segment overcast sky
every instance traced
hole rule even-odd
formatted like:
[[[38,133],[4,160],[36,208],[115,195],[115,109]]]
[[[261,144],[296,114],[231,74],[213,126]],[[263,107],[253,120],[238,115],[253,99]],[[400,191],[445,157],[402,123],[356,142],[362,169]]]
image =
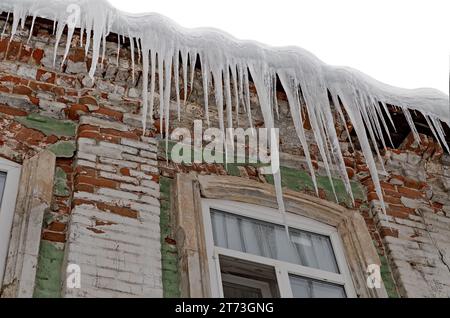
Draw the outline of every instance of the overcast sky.
[[[276,46],[295,45],[310,51],[327,63],[337,65],[344,65],[356,68],[379,80],[392,85],[408,88],[431,87],[439,89],[447,94],[449,89],[450,23],[450,0],[444,0],[307,0],[149,0],[109,0],[112,4],[121,10],[136,13],[157,12],[171,18],[184,27],[213,27],[221,29],[241,39],[250,39]]]

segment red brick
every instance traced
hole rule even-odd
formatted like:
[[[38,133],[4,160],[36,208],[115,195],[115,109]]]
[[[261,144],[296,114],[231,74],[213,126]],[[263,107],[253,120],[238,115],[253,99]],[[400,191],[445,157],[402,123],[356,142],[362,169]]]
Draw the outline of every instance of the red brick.
[[[414,209],[408,208],[403,206],[399,206],[390,204],[386,211],[388,215],[389,215],[400,218],[409,218],[407,217],[411,214],[414,214]]]
[[[44,51],[41,49],[37,48],[33,50],[32,57],[34,61],[36,64],[40,64],[42,59],[44,55]]]
[[[16,84],[28,85],[28,80],[24,79],[23,79],[19,77],[8,75],[0,77],[0,81],[3,82],[10,82]]]
[[[48,230],[56,232],[64,232],[66,225],[63,223],[57,221],[53,221],[47,228]]]
[[[418,199],[422,198],[423,196],[421,192],[417,190],[404,187],[397,187],[399,194],[401,194],[401,195],[409,198]]]
[[[367,199],[369,201],[376,200],[380,200],[379,199],[377,195],[376,192],[370,192],[369,194],[368,192]]]
[[[75,191],[81,192],[85,192],[94,193],[95,187],[91,185],[85,184],[76,183],[74,187]]]
[[[380,230],[380,234],[382,238],[383,237],[389,236],[398,238],[398,230],[396,229],[386,227],[382,227]]]
[[[54,72],[50,72],[43,69],[38,69],[37,71],[36,80],[39,81],[51,84],[53,84],[55,83],[56,75]],[[46,75],[47,79],[45,79],[44,81],[43,76]],[[48,76],[49,75],[51,76]]]
[[[3,113],[14,116],[26,116],[27,114],[27,112],[23,111],[23,110],[10,107],[9,107],[5,105],[0,104],[0,112]]]
[[[68,59],[74,62],[83,62],[85,59],[85,50],[82,48],[75,48],[72,53],[68,56]]]
[[[101,210],[106,211],[123,216],[133,218],[137,218],[139,214],[137,211],[127,208],[109,205],[104,203],[97,203],[97,208]]]
[[[100,107],[100,108],[94,111],[94,113],[102,114],[117,120],[120,121],[122,121],[123,117],[123,113],[118,111],[113,110],[108,108],[102,107]]]
[[[94,97],[90,96],[86,96],[79,98],[79,104],[94,105],[98,105],[97,101]]]
[[[55,242],[65,243],[66,239],[66,238],[65,234],[53,232],[44,231],[42,235],[42,239],[45,240]]]
[[[82,124],[84,125],[80,125],[78,129],[78,132],[89,131],[99,132],[100,130],[100,128],[96,126],[94,126],[87,124]]]
[[[118,187],[118,183],[115,181],[107,179],[102,178],[98,178],[86,176],[82,176],[80,175],[76,177],[76,182],[79,183],[89,184],[94,186],[110,188],[116,189]]]
[[[90,111],[86,105],[78,104],[74,104],[67,108],[65,110],[66,114],[69,119],[74,120],[78,120],[80,115],[80,113],[86,113]]]
[[[83,166],[78,166],[75,168],[75,172],[77,175],[93,177],[96,177],[96,171],[95,169]]]
[[[20,50],[19,60],[20,62],[27,63],[29,60],[31,56],[32,52],[32,48],[25,45],[23,45],[21,51]]]
[[[9,44],[7,55],[7,59],[10,60],[15,60],[18,58],[22,43],[17,41],[11,41]]]
[[[121,137],[138,140],[140,136],[133,132],[125,132],[112,129],[108,128],[102,128],[101,127],[100,132],[103,133],[116,136]]]
[[[120,171],[120,173],[124,176],[130,176],[130,171],[129,169],[124,167],[125,168],[121,168]]]
[[[404,182],[405,187],[406,187],[418,190],[422,190],[427,184],[424,182],[417,180],[416,180],[409,178],[405,178],[405,184]]]
[[[33,92],[31,88],[28,87],[23,85],[18,85],[13,88],[13,92],[14,94],[25,95],[30,96],[32,93]]]

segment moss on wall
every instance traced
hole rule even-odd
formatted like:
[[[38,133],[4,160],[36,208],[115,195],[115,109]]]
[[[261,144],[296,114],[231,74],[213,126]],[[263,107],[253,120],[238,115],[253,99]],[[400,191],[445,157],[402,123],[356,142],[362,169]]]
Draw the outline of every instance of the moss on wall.
[[[161,200],[160,217],[161,239],[162,269],[163,293],[164,297],[171,298],[180,297],[179,278],[178,253],[175,243],[171,238],[172,237],[171,220],[170,208],[172,179],[161,177],[160,180],[160,196]]]
[[[61,269],[64,255],[63,244],[49,242],[42,240],[40,246],[36,278],[36,283],[33,297],[38,298],[57,298],[61,297]]]

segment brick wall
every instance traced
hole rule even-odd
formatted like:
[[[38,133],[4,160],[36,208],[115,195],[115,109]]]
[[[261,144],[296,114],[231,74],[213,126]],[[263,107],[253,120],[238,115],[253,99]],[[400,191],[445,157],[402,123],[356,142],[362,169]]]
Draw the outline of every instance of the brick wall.
[[[170,193],[167,188],[176,173],[194,171],[200,174],[229,174],[264,182],[272,182],[271,178],[260,174],[256,165],[176,164],[166,157],[158,120],[142,137],[140,108],[141,96],[141,65],[137,62],[134,77],[131,70],[130,51],[124,46],[117,57],[117,42],[107,41],[105,61],[97,68],[94,82],[86,74],[92,59],[79,46],[79,37],[75,36],[66,62],[60,67],[64,47],[57,49],[56,68],[53,64],[54,39],[51,22],[38,19],[29,42],[29,22],[12,40],[6,35],[0,43],[0,156],[19,163],[43,149],[51,149],[57,156],[53,204],[44,221],[35,296],[47,297],[122,296],[177,296],[176,248],[173,235],[170,230]],[[383,263],[382,274],[390,296],[450,297],[449,267],[450,239],[450,159],[430,137],[424,136],[420,147],[409,137],[399,149],[389,149],[383,153],[387,174],[381,175],[384,194],[388,205],[387,216],[381,213],[367,167],[356,143],[356,151],[351,148],[342,123],[336,115],[337,130],[356,201],[353,207],[339,180],[335,180],[339,204],[359,210],[365,219]],[[299,146],[284,94],[278,92],[280,114],[275,123],[280,127],[282,176],[284,187],[315,195],[302,152]],[[182,105],[180,121],[176,119],[176,104],[171,104],[171,129],[182,126],[192,129],[194,119],[202,119],[204,114],[200,72],[196,71],[193,87],[188,86],[188,104]],[[319,185],[319,196],[331,202],[334,198],[310,130],[306,116],[304,124]],[[82,272],[82,290],[64,289],[65,263],[80,264]],[[256,127],[263,125],[255,89],[251,87],[252,116]],[[248,128],[247,114],[241,110],[235,123]],[[210,107],[211,126],[217,126],[218,115],[214,107]],[[164,180],[161,186],[164,190],[160,201],[160,177]],[[214,106],[214,96],[209,96],[210,104]],[[61,269],[61,275],[54,275],[56,269]],[[0,22],[0,30],[4,25],[4,17]],[[64,35],[60,43],[65,43]]]

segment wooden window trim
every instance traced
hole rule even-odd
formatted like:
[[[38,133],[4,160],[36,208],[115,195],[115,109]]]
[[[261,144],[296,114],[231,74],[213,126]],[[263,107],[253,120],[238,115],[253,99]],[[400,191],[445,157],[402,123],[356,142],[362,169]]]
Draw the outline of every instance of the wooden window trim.
[[[181,296],[186,297],[211,297],[211,286],[205,236],[205,230],[202,213],[202,199],[209,199],[233,201],[257,205],[277,209],[276,195],[274,186],[247,179],[231,176],[201,175],[191,174],[177,174],[175,179],[173,211],[175,223],[175,232],[179,254],[181,271]],[[355,291],[357,297],[388,297],[382,281],[381,288],[368,288],[367,283],[368,272],[366,272],[368,265],[373,264],[381,265],[379,258],[363,218],[357,210],[350,210],[331,202],[287,189],[283,189],[283,194],[286,210],[291,213],[299,215],[336,228],[342,243],[346,260]]]

